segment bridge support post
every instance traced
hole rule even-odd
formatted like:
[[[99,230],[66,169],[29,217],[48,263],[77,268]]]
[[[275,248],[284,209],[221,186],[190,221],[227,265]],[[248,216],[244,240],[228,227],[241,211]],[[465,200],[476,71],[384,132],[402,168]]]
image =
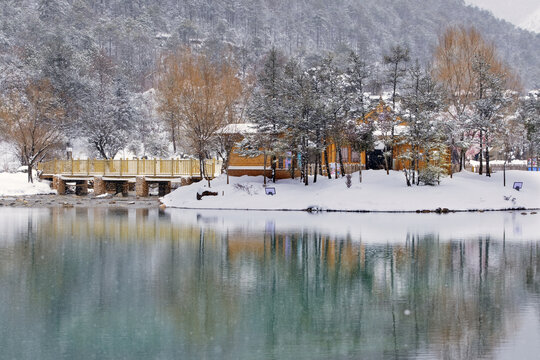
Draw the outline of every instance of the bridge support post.
[[[98,196],[99,195],[105,194],[107,192],[106,183],[103,179],[102,177],[94,177],[94,195]]]
[[[66,182],[59,176],[54,176],[53,179],[53,188],[56,189],[58,195],[65,195],[66,193]]]
[[[136,181],[136,195],[140,197],[148,197],[149,195],[149,191],[148,184],[144,176],[137,176]]]
[[[83,195],[87,195],[88,193],[88,183],[85,179],[84,181],[77,181],[76,184],[76,192],[75,190],[76,195],[80,196]]]
[[[169,181],[167,182],[159,182],[159,196],[162,197],[170,193],[171,191],[171,182]]]
[[[126,180],[126,182],[121,183],[121,192],[123,197],[127,197],[129,194],[129,184]]]
[[[189,185],[193,183],[193,178],[191,177],[185,177],[181,178],[181,186],[185,186]]]

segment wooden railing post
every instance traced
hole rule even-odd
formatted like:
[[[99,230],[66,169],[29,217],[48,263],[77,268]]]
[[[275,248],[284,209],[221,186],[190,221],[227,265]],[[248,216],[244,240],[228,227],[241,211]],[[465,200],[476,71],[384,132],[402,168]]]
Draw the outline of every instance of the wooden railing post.
[[[123,167],[122,169],[123,163],[123,161],[121,157],[120,160],[120,176],[122,176],[123,172]]]
[[[87,176],[89,175],[90,171],[90,161],[88,157],[86,162],[87,170]]]
[[[71,158],[71,175],[73,176],[74,171],[73,169],[74,165],[74,161],[72,156]]]
[[[53,162],[53,168],[54,166],[53,173],[56,174],[57,174],[57,162],[56,157]]]
[[[137,158],[136,161],[137,168],[136,171],[136,175],[139,175],[139,158]]]
[[[174,175],[174,160],[175,159],[171,158],[171,177],[175,176]]]
[[[156,171],[157,159],[154,158],[153,168],[154,172],[154,176],[156,176]]]

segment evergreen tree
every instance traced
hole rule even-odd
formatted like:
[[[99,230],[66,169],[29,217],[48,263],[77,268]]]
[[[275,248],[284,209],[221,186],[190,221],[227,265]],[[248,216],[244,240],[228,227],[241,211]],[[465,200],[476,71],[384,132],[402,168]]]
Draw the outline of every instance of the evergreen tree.
[[[284,61],[283,56],[274,47],[268,53],[262,69],[258,76],[256,85],[250,106],[249,115],[257,135],[249,139],[244,144],[248,147],[247,151],[253,156],[253,152],[260,152],[264,159],[264,181],[266,184],[266,167],[268,159],[271,161],[272,179],[275,183],[275,174],[277,157],[281,155],[284,148],[283,137],[285,129],[283,99],[283,83]]]
[[[417,60],[415,65],[409,70],[408,85],[402,99],[402,106],[406,123],[406,131],[401,136],[401,143],[408,150],[399,157],[405,161],[406,167],[404,171],[407,185],[423,183],[431,186],[441,178],[446,173],[447,161],[447,148],[444,123],[439,115],[443,105],[443,99],[441,90],[431,76],[431,71],[422,69]]]
[[[394,157],[393,150],[395,146],[395,126],[399,125],[400,121],[400,109],[396,108],[396,103],[398,95],[398,91],[401,83],[407,72],[406,64],[410,61],[409,50],[407,46],[396,45],[391,47],[388,53],[383,56],[383,61],[387,68],[386,71],[386,83],[391,86],[392,98],[391,96],[392,103],[393,123],[390,130],[390,141],[385,150],[385,164],[388,175]]]

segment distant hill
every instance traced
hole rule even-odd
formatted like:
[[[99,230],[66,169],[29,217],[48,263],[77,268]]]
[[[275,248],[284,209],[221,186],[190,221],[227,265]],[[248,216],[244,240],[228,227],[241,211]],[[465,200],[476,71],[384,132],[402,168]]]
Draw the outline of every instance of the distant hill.
[[[536,11],[532,13],[522,22],[521,21],[520,27],[526,30],[537,33],[538,35],[540,32],[540,6]]]
[[[526,88],[540,88],[540,35],[520,29],[505,21],[497,19],[488,12],[465,5],[464,0],[194,0],[4,0],[0,4],[0,43],[18,47],[31,46],[38,49],[52,40],[68,46],[74,58],[82,64],[89,49],[101,47],[121,65],[126,76],[134,82],[142,83],[153,70],[155,61],[161,51],[189,44],[215,50],[231,47],[246,70],[255,65],[267,49],[274,45],[282,49],[286,55],[300,55],[306,62],[328,51],[340,52],[350,49],[361,50],[370,61],[381,61],[381,53],[397,42],[410,45],[412,58],[429,60],[440,33],[449,25],[474,25],[489,39],[494,41],[502,57],[520,73]]]

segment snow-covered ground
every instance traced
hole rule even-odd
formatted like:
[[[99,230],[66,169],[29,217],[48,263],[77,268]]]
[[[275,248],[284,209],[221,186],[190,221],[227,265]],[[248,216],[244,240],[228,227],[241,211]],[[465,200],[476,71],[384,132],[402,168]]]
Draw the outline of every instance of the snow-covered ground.
[[[230,177],[230,184],[226,185],[226,176],[221,176],[212,181],[210,189],[205,186],[206,182],[197,183],[179,188],[160,200],[168,207],[211,209],[303,210],[312,207],[330,210],[367,211],[399,211],[434,210],[438,208],[447,208],[451,210],[496,210],[514,208],[540,209],[540,172],[506,171],[506,187],[503,187],[503,171],[494,172],[490,178],[466,171],[455,174],[453,178],[443,178],[440,186],[417,186],[407,187],[403,173],[394,171],[387,175],[385,171],[363,171],[363,182],[359,184],[358,173],[353,174],[351,188],[347,188],[344,178],[330,180],[319,176],[317,183],[306,186],[297,180],[285,179],[267,185],[276,189],[276,195],[266,195],[262,177]],[[205,190],[217,192],[219,196],[206,196],[196,201],[196,194]],[[512,188],[513,182],[523,182],[522,191],[517,191]]]
[[[28,183],[27,179],[28,175],[25,173],[0,173],[0,196],[18,196],[25,195],[48,194],[56,193],[51,189],[48,182],[41,182],[36,179],[35,178],[34,183]]]

